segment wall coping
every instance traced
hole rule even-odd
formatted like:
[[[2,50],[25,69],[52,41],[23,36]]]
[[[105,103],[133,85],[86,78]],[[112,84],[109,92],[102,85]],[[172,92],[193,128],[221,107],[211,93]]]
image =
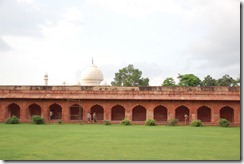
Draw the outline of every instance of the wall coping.
[[[227,87],[223,86],[203,87],[185,87],[179,86],[167,87],[163,86],[139,87],[125,87],[103,86],[0,86],[0,99],[63,99],[104,99],[127,100],[200,100],[217,101],[215,100],[224,101],[240,101],[240,87]]]

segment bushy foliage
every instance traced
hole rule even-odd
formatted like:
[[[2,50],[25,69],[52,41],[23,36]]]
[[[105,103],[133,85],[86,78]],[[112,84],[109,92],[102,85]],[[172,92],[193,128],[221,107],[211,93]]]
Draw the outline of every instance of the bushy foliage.
[[[127,126],[132,124],[131,123],[129,119],[125,119],[121,121],[121,125],[122,124]]]
[[[59,119],[58,122],[59,126],[60,125],[62,124],[62,120]]]
[[[111,125],[111,121],[108,120],[104,120],[104,125]]]
[[[45,122],[43,118],[41,116],[37,115],[33,115],[31,118],[31,122],[35,124],[45,124]]]
[[[165,79],[161,85],[164,86],[176,86],[175,80],[171,77],[169,77]]]
[[[143,78],[141,77],[142,73],[139,69],[133,68],[135,67],[131,64],[127,65],[129,66],[123,68],[118,71],[120,72],[115,73],[114,81],[111,82],[111,85],[114,86],[149,86],[149,78]]]
[[[177,119],[173,118],[167,121],[167,123],[168,126],[173,126],[177,125],[178,121]]]
[[[219,120],[219,126],[224,127],[228,127],[230,124],[231,123],[227,120],[222,118]]]
[[[201,120],[194,120],[189,124],[193,127],[202,127],[203,125]]]
[[[8,124],[19,124],[20,123],[18,118],[17,117],[13,115],[13,116],[7,119],[5,123]]]
[[[179,80],[179,86],[199,86],[201,84],[201,80],[196,76],[193,74],[188,74],[180,75],[180,73],[178,77],[177,77]]]
[[[156,125],[156,121],[153,119],[148,119],[147,121],[146,119],[145,125],[148,126],[155,126]]]

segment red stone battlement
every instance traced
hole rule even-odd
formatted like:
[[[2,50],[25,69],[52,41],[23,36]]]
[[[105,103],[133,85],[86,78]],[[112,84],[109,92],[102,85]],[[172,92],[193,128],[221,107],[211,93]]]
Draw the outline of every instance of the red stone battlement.
[[[36,99],[102,99],[137,100],[206,100],[215,100],[236,101],[240,101],[240,87],[182,87],[178,86],[172,87],[131,87],[95,86],[0,86],[0,98],[22,98],[29,99],[27,98]]]

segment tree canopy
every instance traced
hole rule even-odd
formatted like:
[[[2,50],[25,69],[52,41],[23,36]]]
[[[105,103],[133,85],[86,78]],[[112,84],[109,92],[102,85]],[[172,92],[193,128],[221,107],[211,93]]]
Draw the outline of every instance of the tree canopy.
[[[166,78],[163,82],[162,85],[163,86],[175,86],[176,84],[173,78],[171,77]]]
[[[204,79],[201,84],[201,86],[217,86],[217,80],[213,79],[210,75],[206,75],[208,76],[204,77]]]
[[[183,75],[179,74],[177,78],[179,79],[179,83],[177,85],[175,82],[173,78],[171,77],[166,78],[161,85],[164,86],[240,86],[240,78],[234,79],[228,75],[227,74],[218,79],[217,80],[213,78],[209,75],[206,76],[202,81],[196,76],[192,74],[185,74]]]
[[[192,74],[186,74],[182,75],[178,74],[180,75],[177,77],[179,80],[179,84],[177,85],[182,86],[199,86],[201,84],[201,80],[196,76]]]
[[[233,78],[226,74],[227,75],[221,76],[223,77],[217,80],[217,84],[220,86],[238,86],[239,82],[240,84],[240,79],[237,78],[237,80],[234,80]]]
[[[131,64],[128,65],[128,66],[121,69],[116,73],[115,74],[114,81],[111,82],[111,85],[114,86],[149,86],[149,78],[143,78],[141,77],[142,73],[139,69],[133,68],[135,67]]]

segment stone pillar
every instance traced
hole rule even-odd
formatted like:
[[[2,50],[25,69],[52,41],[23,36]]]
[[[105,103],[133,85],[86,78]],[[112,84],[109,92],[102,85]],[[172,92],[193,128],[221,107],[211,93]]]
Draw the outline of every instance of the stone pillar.
[[[42,116],[45,122],[49,122],[50,120],[49,108],[50,104],[48,102],[44,100],[44,102],[39,106],[41,106]]]
[[[92,115],[90,108],[91,110],[91,104],[87,102],[83,102],[82,104],[83,110],[83,121],[84,123],[88,123],[87,114],[90,113]],[[92,123],[92,120],[91,121]]]
[[[104,120],[108,120],[111,121],[111,106],[109,104],[105,104],[103,105],[104,109]]]
[[[19,103],[20,109],[20,122],[28,122],[30,121],[26,118],[28,118],[27,114],[28,108],[26,104],[27,103],[22,102],[21,105]]]
[[[0,122],[4,122],[4,112],[5,110],[2,103],[0,101]]]
[[[213,106],[212,111],[211,119],[211,123],[218,124],[218,123],[220,116],[220,112],[219,114],[220,110],[219,112],[220,108],[217,106]]]
[[[69,119],[70,113],[69,105],[67,101],[62,102],[64,103],[60,103],[60,105],[62,108],[62,121],[65,122],[69,122],[70,118]]]
[[[132,121],[132,109],[131,105],[129,105],[125,104],[124,108],[125,106],[125,118],[130,119],[128,120]]]
[[[149,108],[146,110],[146,120],[151,119],[153,119],[153,109]]]
[[[233,122],[236,123],[240,124],[240,109],[237,105],[234,109],[234,118]]]
[[[174,108],[170,108],[166,111],[168,112],[167,115],[167,120],[169,120],[175,118],[175,109]]]

